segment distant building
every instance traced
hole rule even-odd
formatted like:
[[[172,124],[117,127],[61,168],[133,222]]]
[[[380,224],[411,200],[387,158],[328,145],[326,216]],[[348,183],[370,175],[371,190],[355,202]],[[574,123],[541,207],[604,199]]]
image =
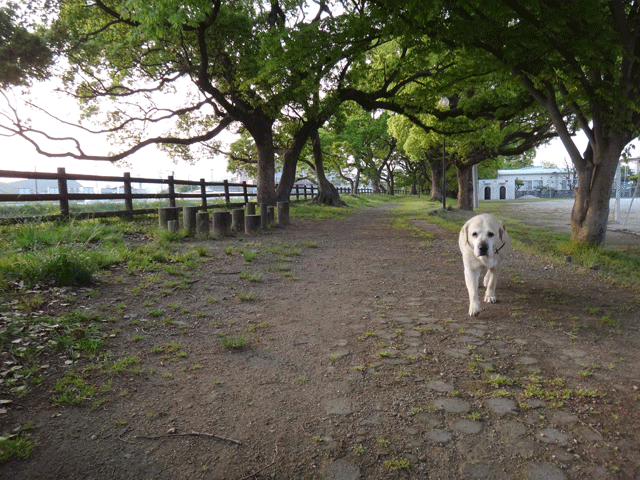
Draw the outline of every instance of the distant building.
[[[58,194],[59,192],[58,181],[54,179],[30,179],[28,180],[22,180],[13,182],[3,183],[2,188],[3,193],[28,194]],[[93,188],[83,187],[77,180],[67,180],[67,187],[68,193],[93,193]]]
[[[125,193],[124,189],[124,185],[114,187],[108,186],[101,188],[100,193],[103,194],[123,194]],[[147,193],[147,189],[137,189],[132,186],[131,191],[132,194],[143,194]]]
[[[478,181],[478,198],[482,200],[507,200],[519,198],[527,195],[546,198],[570,198],[574,196],[573,188],[577,185],[577,178],[574,172],[566,169],[537,167],[533,166],[520,169],[504,170],[498,170],[497,179],[483,179]]]

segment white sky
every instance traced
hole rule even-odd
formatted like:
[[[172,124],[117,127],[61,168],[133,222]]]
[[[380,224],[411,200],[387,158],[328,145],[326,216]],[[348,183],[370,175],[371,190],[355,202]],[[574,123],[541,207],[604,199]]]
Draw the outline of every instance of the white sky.
[[[194,166],[182,161],[174,162],[163,152],[153,146],[148,146],[129,157],[127,161],[129,165],[115,164],[104,161],[85,161],[66,158],[51,158],[38,154],[33,146],[19,137],[0,137],[0,170],[54,172],[60,167],[64,167],[68,173],[110,176],[122,176],[124,172],[130,172],[132,177],[155,178],[165,178],[173,173],[176,179],[197,181],[202,178],[208,181],[219,181],[232,177],[226,170],[226,160],[221,156],[214,158],[199,160]],[[105,140],[100,140],[86,134],[77,134],[68,127],[57,125],[49,118],[40,113],[21,110],[22,115],[30,115],[33,126],[60,136],[74,135],[81,140],[85,152],[89,154],[103,155],[112,149]],[[43,103],[60,117],[71,122],[76,122],[80,115],[74,101],[62,98],[48,90],[43,90],[43,86],[35,86],[30,93],[36,103],[42,102],[42,98],[46,99]],[[534,163],[539,166],[544,162],[550,162],[562,168],[568,155],[561,141],[557,139],[538,149]],[[586,145],[586,139],[583,135],[576,138],[577,147],[583,152]],[[0,102],[0,111],[6,107]],[[0,179],[0,181],[15,181],[12,179]]]
[[[130,172],[132,177],[161,178],[174,174],[176,179],[197,181],[202,178],[208,181],[218,181],[231,178],[231,174],[226,171],[227,163],[223,156],[199,160],[194,166],[185,161],[175,162],[166,154],[153,145],[143,148],[125,160],[127,164],[102,161],[77,160],[67,157],[52,158],[38,154],[34,146],[20,137],[8,137],[0,136],[0,170],[54,172],[62,166],[69,173],[108,176],[123,176],[124,172]],[[18,108],[21,117],[30,119],[33,128],[44,131],[53,136],[62,137],[70,136],[79,139],[85,154],[104,156],[110,151],[120,151],[120,148],[111,147],[104,136],[92,135],[57,122],[41,112],[29,108],[20,104],[21,97],[28,98],[35,104],[46,109],[67,122],[77,123],[80,116],[80,112],[74,100],[64,97],[53,91],[53,84],[48,83],[34,85],[29,92],[23,95],[16,91],[16,97],[9,97],[12,104]],[[72,142],[53,143],[39,138],[41,149],[53,152],[74,151]],[[6,102],[0,96],[0,113],[10,114],[7,110]],[[232,142],[232,134],[222,134],[222,139]],[[0,178],[0,181],[15,181]],[[0,122],[6,122],[5,118],[0,118]],[[98,130],[100,126],[91,126]]]

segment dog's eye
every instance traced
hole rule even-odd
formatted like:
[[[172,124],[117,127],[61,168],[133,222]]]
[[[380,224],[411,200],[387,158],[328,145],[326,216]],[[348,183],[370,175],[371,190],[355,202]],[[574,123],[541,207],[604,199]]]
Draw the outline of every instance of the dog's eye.
[[[477,232],[473,232],[472,235],[472,237],[477,237],[478,235],[478,233]]]
[[[494,233],[493,232],[489,232],[488,235],[490,238],[494,236]]]

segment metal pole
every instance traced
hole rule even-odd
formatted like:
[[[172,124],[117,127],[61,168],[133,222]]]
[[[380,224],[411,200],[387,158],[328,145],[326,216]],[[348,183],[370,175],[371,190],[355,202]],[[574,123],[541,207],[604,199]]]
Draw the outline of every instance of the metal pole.
[[[446,144],[446,140],[444,136],[443,137],[443,164],[442,162],[443,170],[442,174],[443,176],[443,187],[442,198],[443,210],[446,210]]]

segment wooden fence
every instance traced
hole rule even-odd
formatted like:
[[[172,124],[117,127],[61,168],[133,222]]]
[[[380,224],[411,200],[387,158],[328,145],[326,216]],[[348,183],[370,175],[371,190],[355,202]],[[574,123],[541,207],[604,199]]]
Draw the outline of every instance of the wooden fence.
[[[207,182],[204,178],[198,181],[186,180],[178,180],[171,176],[166,179],[134,178],[127,171],[122,177],[114,176],[102,176],[67,173],[64,168],[58,168],[56,173],[46,173],[0,170],[0,178],[44,180],[53,180],[57,182],[57,193],[34,193],[0,194],[0,203],[59,202],[60,214],[54,215],[38,216],[39,220],[69,219],[71,215],[70,201],[102,201],[107,200],[124,201],[124,210],[74,213],[73,218],[99,218],[157,213],[157,208],[134,208],[134,200],[166,200],[169,207],[176,207],[176,200],[193,201],[200,203],[200,209],[205,211],[209,208],[219,207],[219,205],[208,205],[208,200],[223,200],[226,207],[243,205],[255,199],[257,190],[255,185],[251,185],[246,182],[234,183],[226,181],[220,182]],[[71,180],[93,182],[113,182],[124,185],[121,193],[90,193],[70,191],[67,182]],[[315,185],[294,185],[290,196],[300,199],[312,198],[318,191]],[[138,191],[131,184],[153,184],[162,186],[160,193],[149,193]],[[27,217],[0,218],[0,223],[20,223],[30,219]],[[200,191],[177,192],[175,187],[181,185]],[[359,189],[359,193],[372,193],[367,189]],[[343,193],[351,193],[349,189],[338,189]],[[231,201],[239,198],[238,202]]]

